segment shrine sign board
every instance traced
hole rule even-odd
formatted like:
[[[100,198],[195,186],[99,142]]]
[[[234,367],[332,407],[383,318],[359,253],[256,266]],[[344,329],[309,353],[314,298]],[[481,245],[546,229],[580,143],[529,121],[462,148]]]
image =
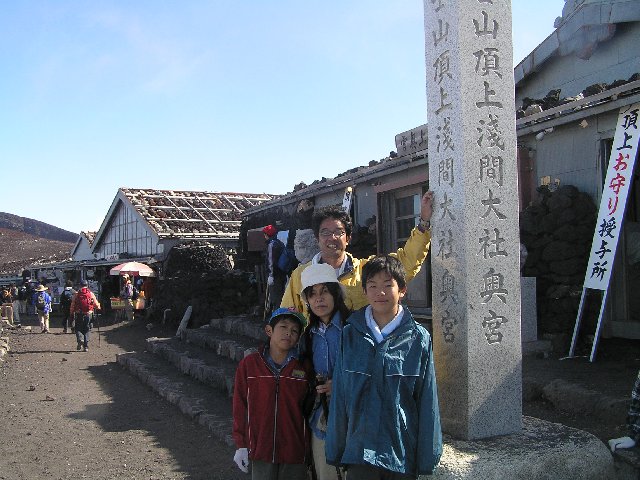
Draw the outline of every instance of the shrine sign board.
[[[590,256],[585,277],[584,288],[596,289],[605,291],[608,289],[617,246],[619,239],[628,195],[632,179],[640,134],[638,130],[638,113],[640,109],[640,102],[622,108],[619,115],[611,152],[592,244]]]

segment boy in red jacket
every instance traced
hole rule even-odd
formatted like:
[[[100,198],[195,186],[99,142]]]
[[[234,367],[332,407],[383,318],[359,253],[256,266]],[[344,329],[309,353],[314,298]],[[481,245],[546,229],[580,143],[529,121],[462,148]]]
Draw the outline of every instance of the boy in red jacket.
[[[311,392],[311,370],[298,359],[298,340],[306,325],[306,318],[294,309],[280,308],[273,313],[265,329],[270,342],[260,351],[247,356],[239,363],[235,378],[233,402],[233,437],[237,447],[234,460],[243,472],[247,472],[251,460],[252,480],[272,479],[293,480],[306,480],[310,438],[303,407]]]

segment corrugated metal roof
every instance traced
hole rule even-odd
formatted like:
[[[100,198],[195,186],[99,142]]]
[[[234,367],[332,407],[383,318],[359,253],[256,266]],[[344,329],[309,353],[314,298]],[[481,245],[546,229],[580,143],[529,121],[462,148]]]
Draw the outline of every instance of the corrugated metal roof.
[[[160,237],[186,237],[197,238],[201,237],[238,238],[242,215],[245,210],[277,197],[277,195],[225,192],[185,191],[146,189],[121,188],[120,189],[136,210],[156,233]]]

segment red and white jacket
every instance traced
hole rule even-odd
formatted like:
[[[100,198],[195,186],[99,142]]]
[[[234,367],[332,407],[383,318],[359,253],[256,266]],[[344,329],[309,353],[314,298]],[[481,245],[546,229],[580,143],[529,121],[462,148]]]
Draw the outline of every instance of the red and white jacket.
[[[298,360],[292,358],[277,376],[269,366],[264,356],[266,352],[266,347],[260,351],[246,357],[240,362],[236,371],[233,401],[233,437],[237,448],[248,448],[249,459],[272,463],[299,464],[308,463],[310,448],[310,435],[303,410],[303,406],[310,393],[312,376],[311,369]]]

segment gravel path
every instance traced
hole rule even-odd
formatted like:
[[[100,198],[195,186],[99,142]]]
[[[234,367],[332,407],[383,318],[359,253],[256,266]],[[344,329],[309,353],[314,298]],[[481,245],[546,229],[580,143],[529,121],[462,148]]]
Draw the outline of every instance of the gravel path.
[[[11,350],[0,368],[0,479],[12,480],[55,479],[224,479],[243,478],[233,462],[233,449],[215,440],[209,431],[186,418],[174,407],[168,404],[115,363],[116,353],[134,350],[144,350],[144,339],[149,336],[171,336],[172,332],[157,326],[148,332],[141,321],[133,325],[113,324],[107,319],[102,319],[100,345],[95,328],[88,353],[76,352],[75,335],[61,333],[58,318],[52,318],[52,334],[40,334],[35,317],[26,317],[22,324],[34,326],[32,333],[24,329],[9,332]]]

